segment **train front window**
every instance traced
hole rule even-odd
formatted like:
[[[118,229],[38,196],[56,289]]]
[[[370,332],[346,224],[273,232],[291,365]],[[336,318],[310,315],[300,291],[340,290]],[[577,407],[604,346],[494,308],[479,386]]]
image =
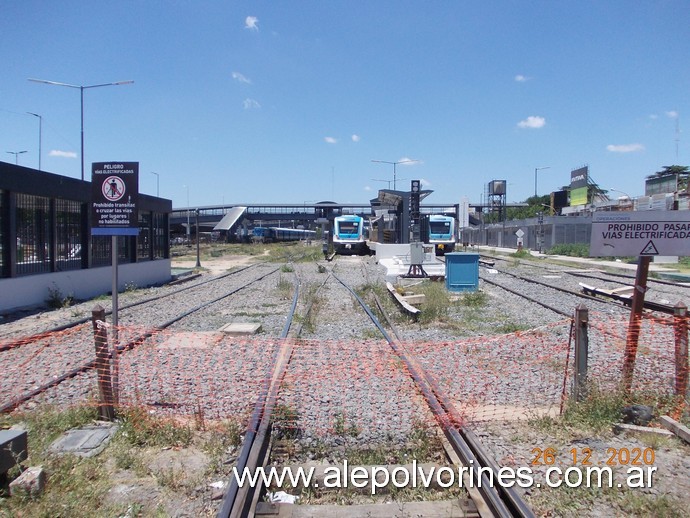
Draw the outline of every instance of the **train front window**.
[[[358,223],[354,222],[339,222],[339,232],[345,234],[357,234],[358,232]]]
[[[433,222],[433,221],[429,223],[430,228],[430,232],[434,234],[450,234],[450,222]]]

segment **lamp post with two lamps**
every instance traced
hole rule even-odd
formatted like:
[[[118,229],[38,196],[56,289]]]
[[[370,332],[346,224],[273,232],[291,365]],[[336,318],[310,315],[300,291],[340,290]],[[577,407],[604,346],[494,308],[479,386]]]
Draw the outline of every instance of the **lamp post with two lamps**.
[[[37,117],[39,120],[39,156],[38,161],[39,171],[42,171],[41,167],[42,145],[42,116],[38,114],[30,112],[27,112],[27,114]]]
[[[63,86],[80,90],[81,102],[81,180],[84,180],[84,90],[101,87],[122,85],[135,83],[131,80],[114,82],[101,84],[89,85],[76,85],[46,80],[29,78],[29,81],[53,85]]]
[[[160,174],[155,172],[151,172],[151,174],[156,175],[157,180],[156,181],[157,188],[156,192],[156,196],[159,197],[159,180]]]
[[[404,159],[406,160],[394,161],[396,162],[391,161],[377,160],[370,160],[373,162],[380,163],[393,164],[393,190],[397,190],[396,187],[396,165],[401,164],[419,162],[419,160],[415,159]],[[390,183],[389,186],[390,188]]]
[[[27,153],[26,149],[21,151],[7,151],[8,154],[12,154],[15,155],[15,165],[18,165],[18,155],[20,154]]]
[[[388,184],[388,188],[390,191],[391,182],[392,182],[391,180],[377,179],[371,179],[371,181],[383,182]],[[401,181],[406,179],[400,179]]]

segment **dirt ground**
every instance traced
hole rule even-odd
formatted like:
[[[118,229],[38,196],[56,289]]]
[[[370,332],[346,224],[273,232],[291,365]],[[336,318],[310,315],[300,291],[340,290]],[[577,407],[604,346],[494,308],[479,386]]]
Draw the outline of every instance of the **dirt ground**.
[[[216,258],[211,258],[200,261],[202,268],[213,274],[218,274],[223,273],[234,267],[245,266],[256,262],[256,256],[244,256],[239,255],[235,256],[224,256]],[[196,266],[196,259],[187,260],[187,259],[182,260],[173,258],[171,264],[171,268],[185,268],[194,269]]]

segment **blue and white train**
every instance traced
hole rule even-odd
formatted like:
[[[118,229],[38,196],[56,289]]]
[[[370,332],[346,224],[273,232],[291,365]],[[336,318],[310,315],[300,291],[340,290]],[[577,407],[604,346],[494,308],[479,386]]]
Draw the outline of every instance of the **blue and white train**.
[[[424,234],[423,239],[425,243],[434,245],[436,255],[442,255],[453,251],[455,247],[457,235],[456,228],[456,221],[454,217],[442,215],[430,215],[424,217]]]
[[[316,238],[316,232],[311,230],[296,229],[276,227],[255,227],[252,231],[251,240],[256,243],[265,243],[291,241],[312,240]]]
[[[333,229],[333,244],[335,252],[340,255],[349,254],[355,254],[364,255],[369,253],[369,249],[367,245],[367,237],[365,231],[364,218],[354,215],[342,215],[334,218]]]

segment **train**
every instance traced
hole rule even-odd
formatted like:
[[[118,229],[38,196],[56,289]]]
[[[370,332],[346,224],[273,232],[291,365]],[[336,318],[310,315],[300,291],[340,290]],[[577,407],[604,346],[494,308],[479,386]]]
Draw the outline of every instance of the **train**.
[[[422,224],[422,238],[425,243],[434,245],[435,254],[439,256],[454,251],[457,238],[456,221],[454,217],[442,215],[428,215],[423,217]]]
[[[251,237],[252,242],[259,243],[266,243],[291,241],[312,240],[316,238],[316,231],[310,230],[275,227],[256,227],[252,230]]]
[[[337,254],[344,255],[365,255],[369,253],[364,217],[353,215],[342,215],[334,218],[333,227],[333,242],[334,250]]]

